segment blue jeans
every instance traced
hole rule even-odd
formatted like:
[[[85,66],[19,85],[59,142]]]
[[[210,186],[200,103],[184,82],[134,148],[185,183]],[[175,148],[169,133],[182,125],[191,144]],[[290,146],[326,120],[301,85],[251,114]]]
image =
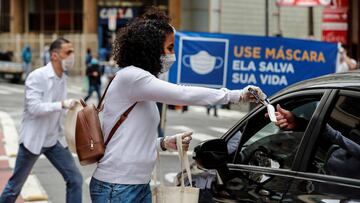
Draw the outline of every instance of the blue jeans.
[[[28,62],[23,62],[22,66],[23,64],[23,70],[25,74],[25,80],[31,71],[31,62],[27,63]]]
[[[61,174],[66,182],[66,203],[81,203],[82,199],[82,185],[83,181],[82,176],[79,170],[76,165],[74,160],[71,154],[68,149],[63,147],[58,141],[57,144],[51,147],[42,148],[41,153],[43,153],[47,158],[55,167]],[[24,144],[20,144],[18,153],[17,155],[15,168],[13,173],[5,187],[3,192],[0,198],[0,203],[11,203],[15,202],[20,192],[22,187],[31,171],[33,166],[40,155],[33,154],[22,145]]]
[[[101,97],[101,92],[100,94],[101,85],[99,84],[95,84],[97,85],[89,85],[88,94],[84,99],[86,101],[91,97],[93,92],[95,91],[97,93],[98,101],[100,101]]]
[[[118,184],[103,182],[96,179],[93,176],[90,183],[90,192],[92,203],[152,203],[151,197],[152,198],[151,192],[149,184],[128,185],[122,184]]]

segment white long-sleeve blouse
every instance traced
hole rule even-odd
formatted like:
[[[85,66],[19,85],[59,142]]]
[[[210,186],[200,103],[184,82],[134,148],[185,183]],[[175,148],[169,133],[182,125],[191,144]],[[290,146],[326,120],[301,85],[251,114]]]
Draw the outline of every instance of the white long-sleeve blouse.
[[[105,155],[100,161],[93,175],[98,180],[110,183],[125,184],[146,184],[150,182],[151,175],[156,159],[156,151],[159,145],[159,141],[157,141],[157,127],[160,120],[156,102],[168,104],[189,105],[202,105],[225,104],[231,102],[237,103],[240,98],[240,90],[215,89],[200,87],[176,85],[159,79],[147,71],[134,66],[129,66],[119,70],[111,84],[105,97],[103,119],[103,131],[105,140],[115,123],[121,115],[125,111],[137,101],[137,104],[113,136],[106,149]]]

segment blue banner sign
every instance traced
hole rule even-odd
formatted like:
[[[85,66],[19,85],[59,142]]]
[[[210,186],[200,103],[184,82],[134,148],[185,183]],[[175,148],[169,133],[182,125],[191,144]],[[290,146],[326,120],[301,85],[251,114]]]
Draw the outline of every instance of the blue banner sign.
[[[254,85],[259,86],[268,96],[287,86],[297,82],[303,80],[335,72],[336,67],[337,45],[334,43],[328,43],[316,41],[283,38],[222,34],[201,33],[189,32],[177,32],[175,38],[175,49],[177,61],[170,70],[169,81],[180,84],[204,86],[217,88],[224,87],[231,89],[239,89],[249,85]]]

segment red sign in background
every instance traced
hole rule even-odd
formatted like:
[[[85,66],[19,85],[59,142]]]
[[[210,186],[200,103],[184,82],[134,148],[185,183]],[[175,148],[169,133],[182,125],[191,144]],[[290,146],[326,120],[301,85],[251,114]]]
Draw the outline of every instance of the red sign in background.
[[[337,0],[334,5],[327,7],[325,7],[323,11],[322,24],[322,39],[323,41],[332,42],[339,42],[343,44],[347,43],[348,21],[348,1],[346,0]]]
[[[332,0],[277,0],[276,2],[278,6],[326,6],[330,5],[331,1]]]
[[[348,20],[348,0],[277,0],[276,2],[277,6],[306,6],[310,7],[317,6],[325,6],[323,11],[322,22],[321,29],[322,27],[322,40],[328,42],[339,42],[343,44],[347,44]]]

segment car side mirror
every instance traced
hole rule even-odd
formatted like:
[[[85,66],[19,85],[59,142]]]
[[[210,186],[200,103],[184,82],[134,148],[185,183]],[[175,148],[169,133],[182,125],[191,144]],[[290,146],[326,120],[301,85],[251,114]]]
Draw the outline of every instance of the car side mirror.
[[[196,146],[194,150],[193,158],[196,162],[199,167],[207,169],[217,169],[221,168],[227,164],[228,160],[228,153],[227,146],[224,140],[222,139],[213,139],[215,140],[211,140],[205,141]]]

